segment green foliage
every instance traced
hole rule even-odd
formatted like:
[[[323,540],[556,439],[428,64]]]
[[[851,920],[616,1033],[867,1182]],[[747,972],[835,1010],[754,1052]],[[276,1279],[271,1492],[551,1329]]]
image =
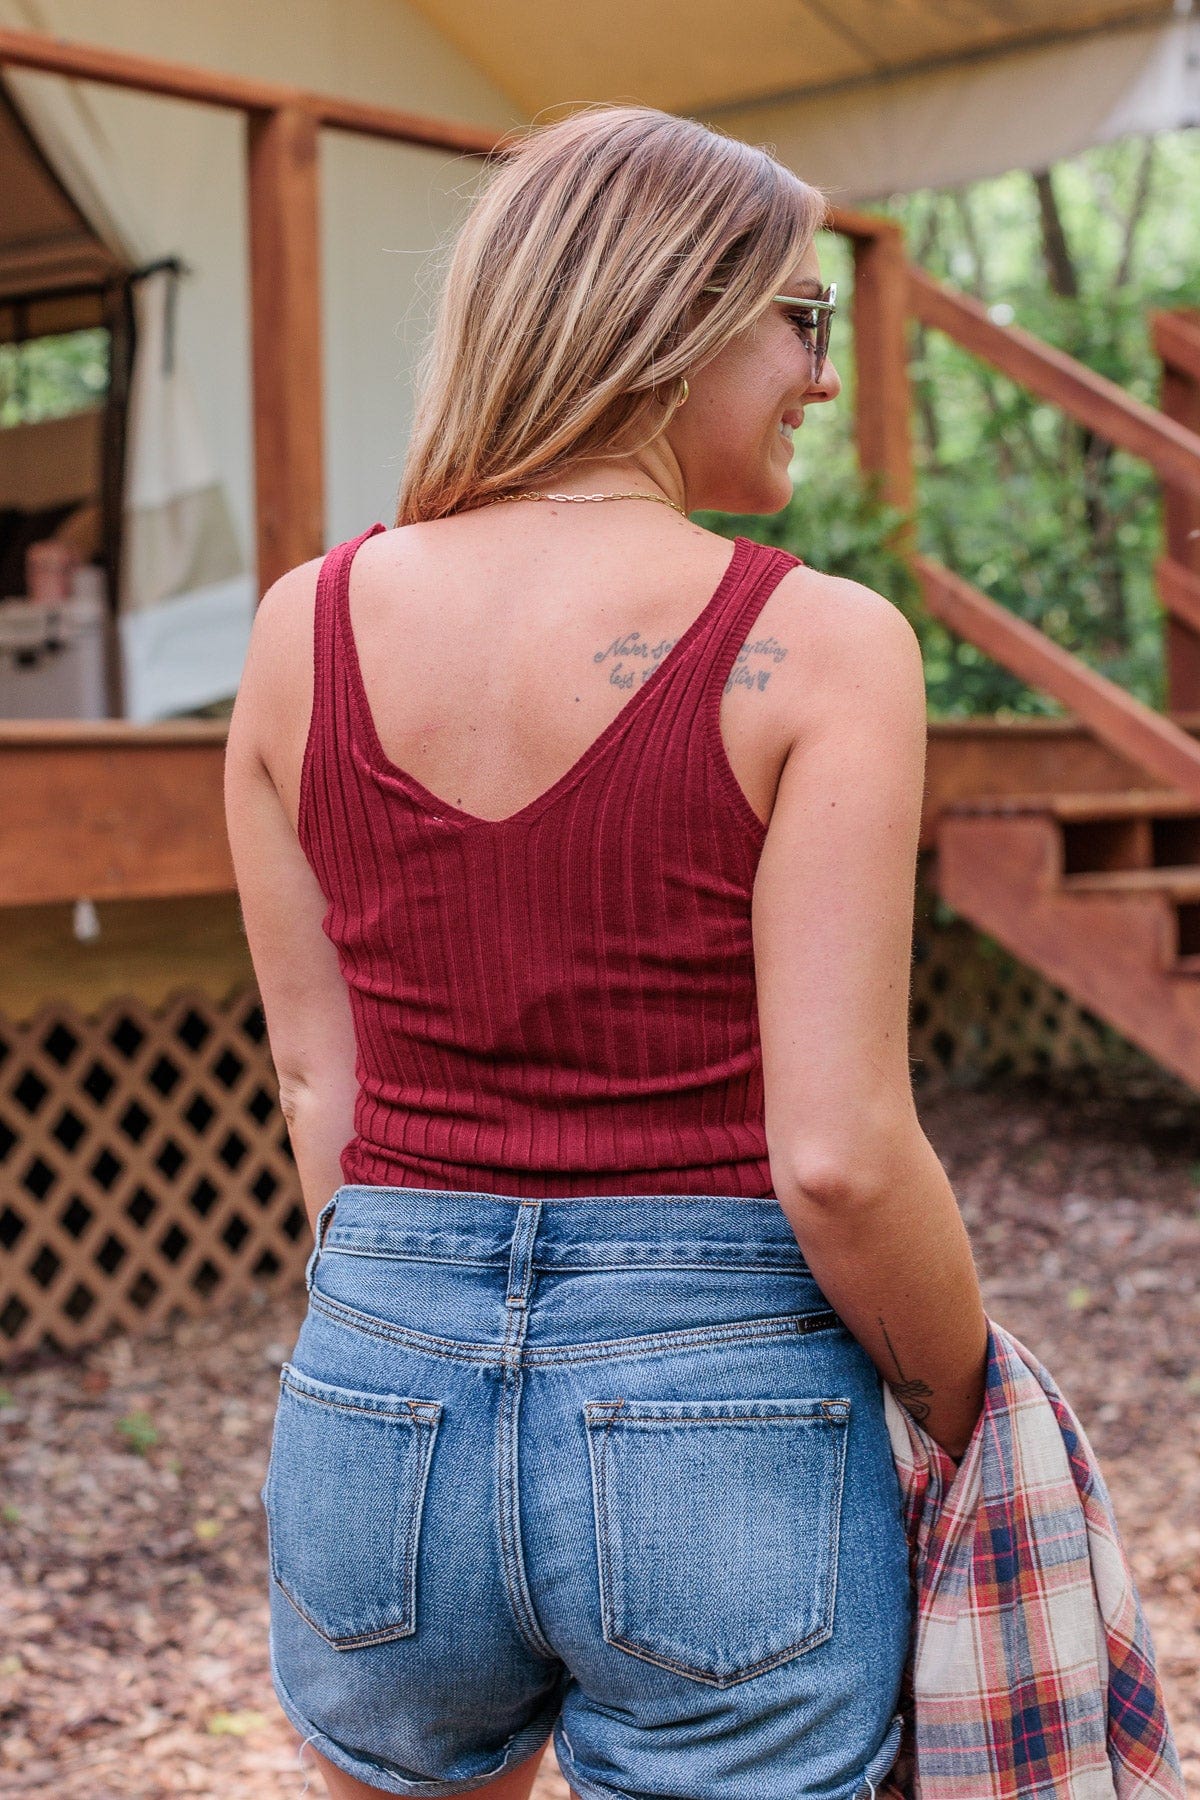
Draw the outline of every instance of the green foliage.
[[[1146,465],[1107,446],[937,333],[914,329],[911,339],[919,546],[1146,703],[1163,707],[1162,616],[1154,590],[1153,565],[1162,541],[1158,482]],[[896,198],[881,208],[903,223],[912,260],[983,302],[997,323],[1020,325],[1153,405],[1160,375],[1147,324],[1152,309],[1200,304],[1200,132],[1190,131],[1105,145],[1052,170],[1050,197],[1065,247],[1056,265],[1043,238],[1043,201],[1034,177],[1019,171],[953,192],[924,192]],[[855,468],[852,439],[854,366],[849,328],[839,318],[831,351],[845,387],[838,404],[811,409],[797,447],[795,500],[776,519],[711,519],[712,528],[784,543],[815,565],[862,581],[895,599],[921,637],[933,716],[1057,714],[1059,708],[926,617],[889,539],[897,522],[864,488]],[[845,244],[827,236],[820,247],[823,273],[849,295],[853,274]]]
[[[854,477],[846,482],[799,482],[789,506],[771,516],[696,512],[693,516],[698,523],[729,538],[740,535],[788,550],[826,573],[851,578],[888,595],[914,620],[921,613],[917,585],[894,540],[905,515],[880,501],[874,488]]]
[[[0,345],[0,428],[66,415],[99,403],[108,386],[108,332],[101,327],[21,343]]]

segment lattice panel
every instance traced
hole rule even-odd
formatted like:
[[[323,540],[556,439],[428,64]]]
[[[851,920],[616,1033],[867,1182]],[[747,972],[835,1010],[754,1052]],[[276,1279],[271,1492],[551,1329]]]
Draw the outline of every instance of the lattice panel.
[[[258,995],[244,989],[223,1004],[197,993],[179,994],[157,1015],[126,997],[86,1021],[63,1003],[47,1004],[32,1021],[16,1025],[0,1017],[0,1361],[39,1346],[65,1349],[96,1338],[111,1324],[140,1329],[182,1311],[195,1314],[256,1284],[295,1280],[303,1271],[311,1239],[281,1112]]]
[[[956,916],[932,895],[925,894],[925,919],[919,905],[911,985],[910,1046],[914,1083],[918,1088],[948,1081],[1098,1067],[1155,1072],[1158,1068],[1144,1053],[1036,971],[1009,955],[1002,947]]]
[[[139,1330],[180,1310],[193,1314],[233,1299],[252,1285],[299,1281],[311,1246],[257,995],[246,987],[222,1003],[197,993],[183,993],[157,1014],[130,997],[114,1001],[89,1020],[61,1001],[48,1004],[27,1024],[0,1019],[0,1364],[39,1347],[71,1348],[99,1337],[110,1325]],[[1103,1064],[1154,1072],[1155,1065],[1104,1023],[948,910],[923,884],[918,892],[912,985],[911,1056],[917,1090],[937,1083]]]

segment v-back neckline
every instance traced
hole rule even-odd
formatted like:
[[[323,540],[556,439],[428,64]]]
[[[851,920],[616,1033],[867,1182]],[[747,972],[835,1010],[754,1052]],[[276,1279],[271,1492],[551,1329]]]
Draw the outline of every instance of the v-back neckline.
[[[351,567],[360,544],[386,528],[380,521],[364,534],[341,564],[335,598],[347,674],[366,749],[378,775],[402,789],[436,821],[496,830],[524,823],[557,800],[586,773],[626,728],[661,682],[664,671],[673,666],[708,625],[738,581],[754,545],[748,538],[736,536],[729,562],[710,598],[655,668],[575,761],[547,788],[514,812],[494,820],[472,813],[440,797],[388,756],[379,737],[364,681],[350,612],[349,591]]]

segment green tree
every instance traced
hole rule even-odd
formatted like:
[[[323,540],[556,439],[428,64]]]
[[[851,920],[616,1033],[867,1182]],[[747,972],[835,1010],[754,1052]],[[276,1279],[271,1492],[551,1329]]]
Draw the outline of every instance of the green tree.
[[[1106,445],[939,335],[915,327],[912,339],[918,544],[1150,705],[1163,705],[1162,621],[1151,575],[1162,528],[1157,480],[1146,466]],[[1200,211],[1193,203],[1200,176],[1200,133],[1187,131],[1106,145],[1045,172],[1015,172],[954,191],[927,191],[895,198],[880,208],[903,224],[911,257],[935,275],[978,296],[999,323],[1018,323],[1151,403],[1157,398],[1158,372],[1146,323],[1150,309],[1200,304]],[[834,354],[846,388],[841,404],[814,410],[797,445],[797,498],[778,519],[717,522],[719,528],[780,541],[814,564],[866,581],[897,600],[922,637],[931,710],[936,716],[1054,714],[1060,709],[925,616],[899,559],[887,548],[893,520],[865,487],[855,468],[851,435],[854,370],[848,330],[836,332]],[[822,243],[822,266],[849,291],[852,272],[844,244]]]

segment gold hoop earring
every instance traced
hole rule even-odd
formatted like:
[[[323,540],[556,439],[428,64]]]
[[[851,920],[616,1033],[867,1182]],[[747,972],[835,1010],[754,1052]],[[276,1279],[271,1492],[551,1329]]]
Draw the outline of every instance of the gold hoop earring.
[[[682,386],[682,393],[676,404],[677,409],[681,407],[687,402],[690,390],[686,376],[681,375],[679,379]]]

